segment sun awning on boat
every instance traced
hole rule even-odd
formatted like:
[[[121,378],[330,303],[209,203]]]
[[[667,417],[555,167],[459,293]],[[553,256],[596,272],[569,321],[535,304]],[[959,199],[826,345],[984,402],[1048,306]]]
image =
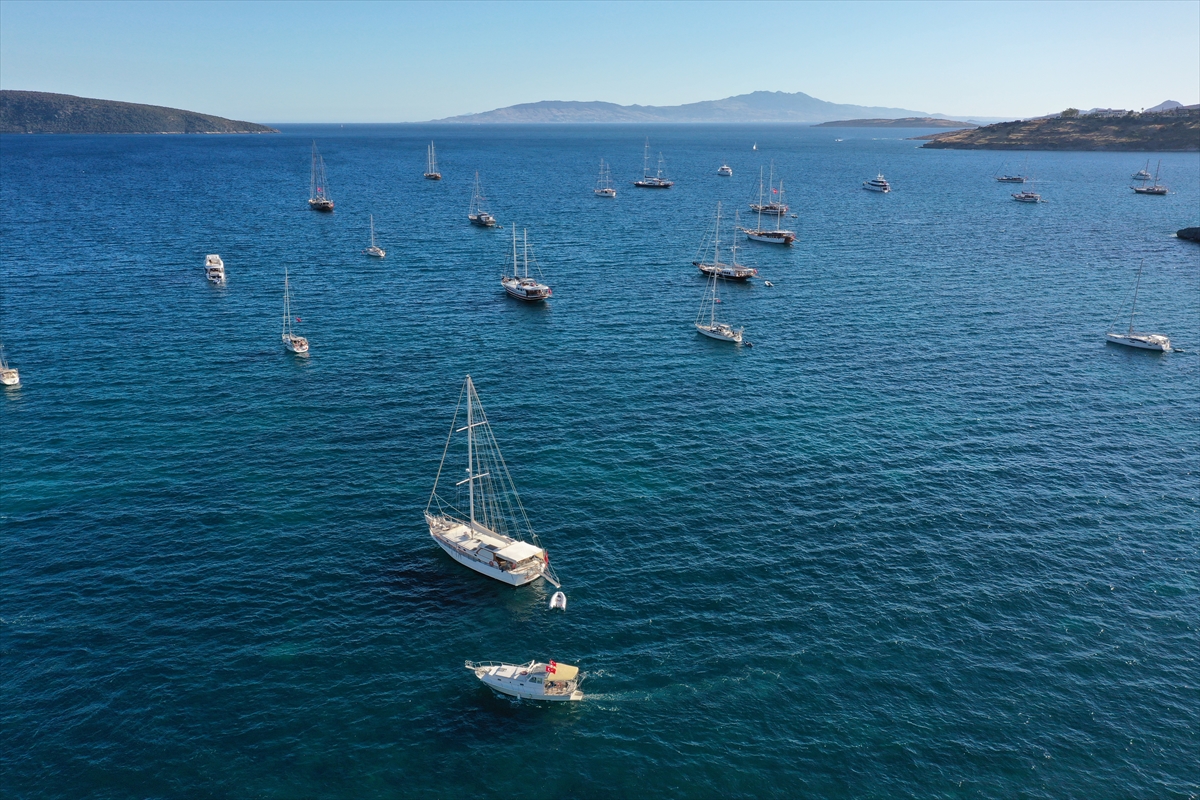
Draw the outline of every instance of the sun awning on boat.
[[[543,553],[542,549],[526,542],[516,542],[508,546],[497,552],[496,555],[509,561],[516,563],[535,556],[539,556]]]
[[[545,679],[551,681],[568,681],[574,679],[580,670],[575,666],[558,663],[554,668],[555,672],[547,674]]]

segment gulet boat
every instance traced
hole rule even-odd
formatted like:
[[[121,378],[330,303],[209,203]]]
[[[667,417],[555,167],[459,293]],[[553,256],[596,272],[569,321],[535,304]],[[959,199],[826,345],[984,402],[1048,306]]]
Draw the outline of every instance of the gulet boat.
[[[472,200],[469,208],[468,217],[470,223],[477,226],[491,228],[497,226],[497,220],[486,209],[487,202],[482,189],[478,170],[475,174],[475,182]]]
[[[549,286],[531,277],[529,270],[529,253],[527,229],[523,232],[524,273],[522,276],[518,257],[516,235],[516,228],[513,224],[513,247],[512,254],[513,274],[502,276],[501,283],[509,297],[529,302],[537,302],[549,299],[552,295],[552,291]],[[541,267],[537,267],[539,274]]]
[[[560,588],[560,584],[550,565],[547,552],[540,544],[519,497],[471,379],[468,374],[459,398],[433,489],[424,514],[432,539],[455,561],[481,574],[512,586],[520,586],[541,578]],[[466,477],[453,484],[454,494],[441,495],[438,490],[453,443],[456,457],[461,454],[466,456]],[[455,441],[455,433],[464,435]]]
[[[427,168],[424,174],[424,179],[439,181],[443,178],[438,168],[434,143],[431,141],[427,149]]]
[[[673,186],[673,182],[664,177],[664,160],[662,154],[659,154],[658,159],[657,169],[654,175],[651,175],[649,168],[649,146],[647,137],[645,144],[643,176],[641,180],[635,181],[633,185],[643,188],[669,188]]]
[[[328,193],[325,166],[323,158],[318,151],[314,140],[312,146],[312,161],[310,177],[310,195],[309,204],[311,209],[323,212],[333,212],[334,204]]]

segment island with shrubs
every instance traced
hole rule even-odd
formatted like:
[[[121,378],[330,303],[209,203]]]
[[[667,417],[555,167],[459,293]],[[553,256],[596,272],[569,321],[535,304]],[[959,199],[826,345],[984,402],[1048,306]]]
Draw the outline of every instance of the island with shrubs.
[[[69,95],[30,91],[0,90],[0,133],[119,134],[220,133],[278,133],[276,129],[258,124],[166,107],[79,97]]]
[[[915,138],[928,140],[923,148],[943,149],[1118,151],[1171,152],[1200,152],[1200,106],[1180,106],[1150,113],[1105,110],[1095,113],[1082,113],[1072,108],[1054,116],[994,124],[972,129],[933,134]]]

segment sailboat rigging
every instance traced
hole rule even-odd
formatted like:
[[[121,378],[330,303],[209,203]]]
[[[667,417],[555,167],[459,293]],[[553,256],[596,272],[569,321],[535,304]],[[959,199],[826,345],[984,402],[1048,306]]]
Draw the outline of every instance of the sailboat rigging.
[[[482,227],[496,227],[497,223],[495,218],[485,210],[487,201],[483,194],[478,171],[476,171],[473,195],[469,209],[468,218],[471,224]]]
[[[743,339],[743,328],[734,329],[731,325],[717,320],[715,314],[715,308],[721,301],[718,295],[718,283],[719,273],[716,268],[708,272],[708,280],[705,293],[694,323],[697,332],[710,338],[741,344]],[[714,231],[714,260],[719,267],[719,237],[721,205],[718,201]],[[736,265],[736,243],[731,246],[733,260]]]
[[[369,215],[370,219],[370,245],[362,251],[364,254],[378,258],[384,258],[386,253],[382,248],[377,246],[373,221],[373,215]]]
[[[599,197],[610,198],[615,198],[617,194],[616,189],[612,186],[611,171],[602,158],[600,164],[600,170],[596,186],[594,190],[594,194]]]
[[[514,586],[524,585],[542,577],[557,587],[561,585],[550,566],[547,553],[536,536],[499,449],[472,380],[468,374],[461,391],[433,489],[424,514],[432,538],[455,561],[481,574]],[[438,494],[441,477],[456,434],[465,433],[455,451],[456,458],[465,443],[466,477],[454,484],[455,502]],[[467,508],[460,508],[465,483]],[[465,425],[459,427],[460,415],[465,416]]]
[[[282,340],[286,350],[301,355],[307,354],[309,350],[309,344],[307,339],[294,333],[292,326],[292,320],[290,302],[290,292],[288,271],[285,267],[285,284]]]
[[[502,276],[501,282],[507,294],[512,297],[520,300],[532,302],[544,301],[552,296],[552,291],[549,286],[531,277],[529,271],[530,262],[527,229],[523,232],[524,240],[523,250],[524,258],[524,272],[522,276],[518,256],[516,234],[516,228],[513,224],[513,247],[512,254],[513,274]],[[537,267],[539,274],[541,267]]]
[[[673,185],[673,181],[668,180],[663,176],[664,170],[664,160],[662,154],[659,154],[657,168],[655,174],[651,175],[649,168],[649,144],[647,138],[645,142],[643,176],[641,180],[635,181],[633,185],[643,188],[669,188]]]
[[[427,168],[423,178],[430,180],[441,180],[442,176],[437,166],[436,154],[434,144],[431,140],[427,150]]]
[[[1140,333],[1135,331],[1136,304],[1140,287],[1140,281],[1144,265],[1144,261],[1139,266],[1133,297],[1129,326],[1125,333],[1114,333],[1112,329],[1116,325],[1115,321],[1106,334],[1106,342],[1120,345],[1163,352],[1169,352],[1171,348],[1169,337],[1159,334]]]
[[[310,196],[309,203],[311,209],[324,212],[333,212],[334,204],[328,192],[325,165],[322,157],[318,151],[314,140],[312,146],[312,158],[310,178]]]
[[[703,236],[695,257],[692,263],[706,276],[728,280],[745,281],[758,275],[757,269],[736,263],[737,249],[736,244],[731,246],[731,263],[724,263],[720,261],[719,235],[721,204],[718,202],[715,226]],[[712,235],[712,261],[706,260],[710,238],[710,231]]]
[[[1152,185],[1147,186],[1144,181],[1141,186],[1131,186],[1130,188],[1136,193],[1146,195],[1155,195],[1160,196],[1168,194],[1167,187],[1160,184],[1159,178],[1161,167],[1161,159],[1156,168]]]
[[[763,193],[762,170],[760,166],[759,200],[757,204],[751,203],[751,209],[756,210],[758,214],[758,220],[756,228],[752,229],[742,228],[749,239],[756,241],[789,245],[795,241],[796,237],[794,231],[782,229],[781,224],[781,218],[787,212],[788,206],[784,203],[783,184],[781,179],[778,190],[771,189],[779,195],[779,203],[773,203],[769,206],[763,203]],[[765,213],[774,213],[776,220],[776,226],[774,230],[764,229],[761,216]],[[766,211],[770,206],[774,206],[773,211]]]

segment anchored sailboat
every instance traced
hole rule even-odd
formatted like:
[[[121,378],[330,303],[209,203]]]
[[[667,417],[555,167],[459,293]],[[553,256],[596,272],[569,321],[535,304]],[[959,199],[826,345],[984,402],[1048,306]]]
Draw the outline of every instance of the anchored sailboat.
[[[1135,332],[1134,325],[1136,313],[1136,305],[1144,261],[1139,266],[1135,285],[1129,325],[1126,333],[1113,333],[1111,326],[1105,340],[1110,343],[1142,349],[1154,350],[1161,352],[1169,352],[1171,348],[1169,337],[1159,334],[1152,334]]]
[[[673,181],[668,180],[663,176],[664,168],[664,159],[660,152],[658,159],[657,169],[654,175],[650,175],[649,164],[649,146],[647,137],[645,144],[643,177],[641,180],[635,181],[633,185],[643,188],[669,188],[673,185]]]
[[[615,198],[617,194],[615,188],[612,186],[611,173],[609,168],[601,158],[599,175],[594,193],[597,197]]]
[[[698,333],[711,338],[741,344],[743,337],[743,328],[734,329],[730,324],[717,321],[715,314],[715,306],[721,302],[718,296],[718,270],[708,271],[708,283],[694,325]],[[714,242],[714,254],[719,252],[720,203],[718,203]],[[732,248],[734,261],[736,264],[736,243]],[[717,262],[716,254],[713,260]]]
[[[0,385],[11,387],[20,385],[19,371],[15,368],[10,366],[5,357],[2,343],[0,343]]]
[[[328,193],[325,166],[323,158],[319,153],[313,140],[312,147],[312,161],[310,181],[310,208],[317,211],[330,212],[334,211],[334,204]]]
[[[475,182],[472,200],[469,208],[468,217],[471,224],[483,227],[496,227],[497,223],[494,217],[485,210],[486,200],[483,194],[478,170],[475,174]]]
[[[437,164],[434,143],[431,141],[427,149],[427,169],[424,174],[424,178],[430,180],[441,180],[442,176],[438,169]]]
[[[1142,185],[1129,187],[1136,193],[1147,195],[1164,195],[1168,194],[1167,188],[1159,183],[1159,176],[1161,168],[1161,160],[1159,160],[1154,177],[1153,184],[1148,186],[1143,181]]]
[[[286,349],[291,352],[302,355],[307,354],[309,350],[309,344],[306,338],[293,333],[290,303],[290,291],[288,273],[285,267],[285,284],[282,341]],[[301,321],[297,317],[296,322]]]
[[[704,257],[708,255],[709,235],[706,231],[697,252],[693,264],[706,276],[728,280],[744,281],[757,275],[757,270],[737,263],[736,258],[737,247],[735,243],[731,247],[731,263],[727,264],[720,261],[719,232],[720,227],[721,205],[718,201],[715,224],[712,230],[712,261],[707,261]]]
[[[370,215],[370,246],[361,251],[367,255],[379,258],[384,258],[386,253],[383,249],[377,246],[373,222],[373,215]]]
[[[767,198],[769,202],[763,203],[762,170],[760,166],[760,180],[759,203],[749,203],[751,210],[763,214],[781,216],[788,212],[788,207],[783,201],[781,190],[774,187],[773,174],[773,162],[771,162],[771,172],[767,187]],[[776,194],[780,197],[775,199]]]
[[[503,275],[501,281],[507,295],[520,300],[532,302],[543,301],[551,297],[552,291],[549,286],[531,277],[529,273],[529,254],[527,228],[524,232],[524,274],[522,275],[518,258],[516,234],[516,228],[513,224],[513,249],[512,253],[513,275]],[[536,260],[535,266],[540,274],[540,267],[536,267]]]
[[[524,585],[541,577],[559,588],[560,583],[550,567],[547,554],[535,534],[512,481],[469,374],[464,383],[425,515],[432,539],[454,560],[484,575],[514,586]],[[466,477],[455,484],[454,503],[437,493],[454,436],[465,432]],[[468,502],[465,511],[458,506],[464,498]],[[459,428],[460,414],[465,416],[465,425]]]
[[[762,171],[760,166],[759,203],[751,204],[751,208],[758,211],[758,221],[755,229],[742,229],[749,239],[762,242],[791,245],[797,237],[793,231],[782,229],[781,224],[782,215],[789,209],[783,201],[784,199],[782,179],[777,191],[779,200],[776,206],[783,210],[775,212],[776,226],[774,230],[765,229],[762,225],[762,216],[766,211],[767,205],[763,203],[763,194]]]

